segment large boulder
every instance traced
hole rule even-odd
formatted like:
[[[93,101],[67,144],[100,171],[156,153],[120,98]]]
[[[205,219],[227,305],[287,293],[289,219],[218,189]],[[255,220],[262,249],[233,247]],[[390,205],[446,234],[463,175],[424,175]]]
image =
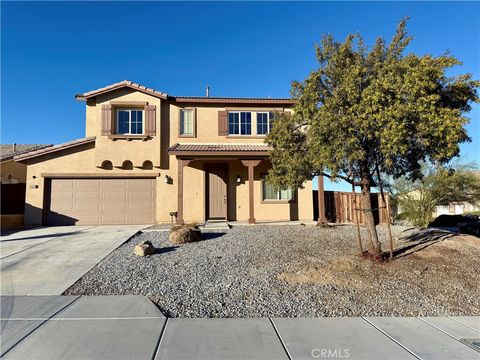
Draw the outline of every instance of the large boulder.
[[[155,253],[155,248],[151,242],[149,241],[142,241],[134,247],[134,253],[138,256],[142,256],[151,255]]]
[[[199,227],[195,224],[183,224],[185,225],[175,226],[170,229],[170,233],[169,237],[170,241],[174,244],[181,244],[198,241],[202,240],[202,236]]]

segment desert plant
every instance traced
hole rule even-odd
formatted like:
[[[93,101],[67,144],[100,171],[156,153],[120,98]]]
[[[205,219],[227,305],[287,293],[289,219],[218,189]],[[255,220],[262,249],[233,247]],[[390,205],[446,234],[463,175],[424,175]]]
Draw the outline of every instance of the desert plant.
[[[277,113],[266,142],[272,146],[271,157],[272,167],[268,175],[268,181],[278,188],[300,187],[315,174],[343,180],[361,188],[365,222],[369,233],[368,252],[374,258],[382,258],[381,245],[376,231],[370,200],[371,187],[377,185],[386,176],[417,178],[421,162],[427,159],[440,163],[446,163],[459,154],[459,144],[470,140],[464,127],[469,121],[465,115],[471,108],[471,101],[478,101],[476,90],[480,83],[467,74],[452,77],[445,74],[448,69],[462,63],[453,56],[446,54],[436,57],[428,55],[405,54],[405,50],[412,38],[406,31],[406,19],[399,23],[397,31],[389,45],[380,37],[372,48],[368,48],[359,34],[349,34],[343,43],[335,41],[331,35],[324,36],[315,50],[319,66],[302,82],[293,82],[291,93],[296,101],[291,114]]]
[[[202,240],[201,232],[198,226],[194,223],[190,224],[187,224],[175,226],[170,229],[170,233],[169,237],[170,241],[174,244],[181,244],[198,241]]]
[[[402,210],[401,214],[404,218],[410,220],[414,226],[426,226],[432,219],[436,206],[457,202],[476,202],[480,200],[480,177],[479,173],[475,171],[475,166],[471,164],[457,164],[449,168],[424,164],[421,177],[414,181],[404,177],[398,179],[393,183],[392,188],[395,194],[394,198]]]

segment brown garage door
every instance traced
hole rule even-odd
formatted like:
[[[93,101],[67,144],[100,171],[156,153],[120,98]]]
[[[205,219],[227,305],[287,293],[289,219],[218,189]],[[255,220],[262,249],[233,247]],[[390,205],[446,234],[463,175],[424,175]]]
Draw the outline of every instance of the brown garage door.
[[[155,179],[52,179],[50,184],[49,207],[47,215],[47,223],[51,225],[79,225],[102,224],[150,224],[155,222]]]

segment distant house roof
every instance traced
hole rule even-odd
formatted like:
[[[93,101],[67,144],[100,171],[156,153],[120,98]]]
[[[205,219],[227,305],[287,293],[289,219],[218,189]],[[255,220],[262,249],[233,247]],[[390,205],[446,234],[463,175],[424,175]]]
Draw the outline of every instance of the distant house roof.
[[[129,80],[124,80],[98,89],[75,95],[76,100],[87,100],[102,94],[123,88],[128,88],[148,94],[175,103],[201,103],[234,104],[251,104],[280,105],[291,106],[296,102],[292,99],[288,98],[252,97],[213,97],[191,96],[169,96],[167,93],[144,86]]]
[[[22,161],[44,155],[71,148],[82,145],[90,143],[95,142],[95,136],[90,137],[78,139],[65,143],[34,150],[20,154],[14,157],[14,161]]]
[[[33,150],[37,150],[53,146],[50,144],[1,144],[0,157],[0,161],[5,161],[13,159],[15,156],[23,154],[29,152]]]
[[[235,155],[239,154],[250,155],[268,155],[268,153],[271,148],[264,144],[181,144],[177,143],[168,149],[169,154],[174,155]]]

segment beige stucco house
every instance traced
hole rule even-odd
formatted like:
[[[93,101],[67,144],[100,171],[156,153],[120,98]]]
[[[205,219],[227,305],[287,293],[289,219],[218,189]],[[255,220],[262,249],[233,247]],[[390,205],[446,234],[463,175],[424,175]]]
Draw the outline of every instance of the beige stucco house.
[[[313,220],[312,184],[309,180],[303,188],[278,191],[263,180],[269,168],[268,149],[264,142],[276,111],[289,112],[293,104],[292,99],[196,97],[174,96],[128,81],[123,81],[100,89],[77,95],[76,99],[86,103],[86,126],[85,137],[71,142],[34,151],[15,157],[16,161],[27,165],[27,182],[25,220],[27,224],[142,224],[169,222],[173,219],[178,222],[204,222],[210,219],[223,219],[253,223],[266,221]]]
[[[1,144],[0,151],[0,181],[1,185],[0,198],[1,202],[0,221],[0,225],[1,229],[5,229],[19,227],[24,224],[25,197],[27,165],[23,163],[14,160],[15,156],[31,151],[51,146],[43,144],[13,144]]]
[[[40,144],[1,144],[0,153],[0,182],[3,184],[17,184],[26,182],[26,176],[27,168],[26,164],[14,160],[15,156],[50,146],[52,145]]]

